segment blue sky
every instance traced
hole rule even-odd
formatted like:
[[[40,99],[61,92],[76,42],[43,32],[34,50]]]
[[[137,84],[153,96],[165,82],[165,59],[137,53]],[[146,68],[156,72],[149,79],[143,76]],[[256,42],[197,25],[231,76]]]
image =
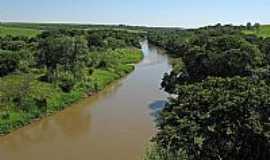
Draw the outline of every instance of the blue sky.
[[[111,24],[124,24],[135,25],[160,26],[198,27],[210,24],[223,23],[244,24],[249,21],[254,22],[259,22],[263,24],[270,24],[270,0],[0,0],[0,21],[34,22],[54,22],[77,23]]]

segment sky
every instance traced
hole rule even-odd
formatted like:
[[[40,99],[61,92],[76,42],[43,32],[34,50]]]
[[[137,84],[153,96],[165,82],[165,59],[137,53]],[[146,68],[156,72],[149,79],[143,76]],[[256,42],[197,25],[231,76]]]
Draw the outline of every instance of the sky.
[[[245,24],[248,22],[258,22],[262,24],[270,24],[270,0],[0,0],[0,21],[17,22],[37,22],[70,23],[101,24],[121,24],[146,26],[179,27],[192,28],[220,23],[225,24]]]

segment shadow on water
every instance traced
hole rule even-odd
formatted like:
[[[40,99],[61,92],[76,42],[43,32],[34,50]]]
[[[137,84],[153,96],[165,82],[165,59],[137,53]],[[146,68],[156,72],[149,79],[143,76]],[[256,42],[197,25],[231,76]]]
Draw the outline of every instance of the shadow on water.
[[[154,116],[155,121],[159,118],[160,114],[161,111],[166,107],[167,103],[167,101],[165,100],[157,100],[153,102],[149,105],[149,107],[151,110],[150,114],[153,118]]]

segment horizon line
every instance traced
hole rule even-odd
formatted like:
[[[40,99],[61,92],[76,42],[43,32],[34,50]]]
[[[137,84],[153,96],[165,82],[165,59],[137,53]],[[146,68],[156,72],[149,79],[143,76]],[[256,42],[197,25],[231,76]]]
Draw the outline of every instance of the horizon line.
[[[235,25],[237,24],[229,23],[222,23],[218,22],[214,24],[210,24],[202,25],[195,27],[189,27],[173,26],[175,25],[169,26],[160,26],[144,25],[134,24],[116,23],[99,23],[85,22],[67,21],[14,21],[4,20],[0,20],[0,25],[1,23],[20,24],[56,24],[73,25],[85,25],[85,26],[89,25],[98,26],[122,26],[120,25],[131,27],[138,27],[155,28],[171,28],[188,29],[194,29],[209,26],[213,26],[218,24],[225,25]],[[250,22],[252,24],[258,23],[262,25],[270,25],[270,23],[268,23]],[[245,25],[244,26],[247,24],[239,24],[237,26]],[[249,23],[248,21],[247,23]]]

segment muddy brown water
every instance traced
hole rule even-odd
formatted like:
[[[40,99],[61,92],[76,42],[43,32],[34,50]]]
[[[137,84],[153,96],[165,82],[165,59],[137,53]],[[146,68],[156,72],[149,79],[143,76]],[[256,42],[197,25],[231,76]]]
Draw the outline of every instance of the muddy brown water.
[[[144,152],[145,146],[155,131],[154,122],[154,113],[159,110],[167,96],[160,88],[161,79],[164,73],[169,71],[171,67],[167,56],[159,48],[149,45],[146,41],[142,43],[142,47],[145,57],[143,61],[136,65],[136,70],[126,77],[114,83],[98,94],[92,97],[83,100],[73,105],[67,109],[54,115],[36,122],[23,128],[19,129],[8,135],[0,138],[0,160],[138,160],[142,158]]]

